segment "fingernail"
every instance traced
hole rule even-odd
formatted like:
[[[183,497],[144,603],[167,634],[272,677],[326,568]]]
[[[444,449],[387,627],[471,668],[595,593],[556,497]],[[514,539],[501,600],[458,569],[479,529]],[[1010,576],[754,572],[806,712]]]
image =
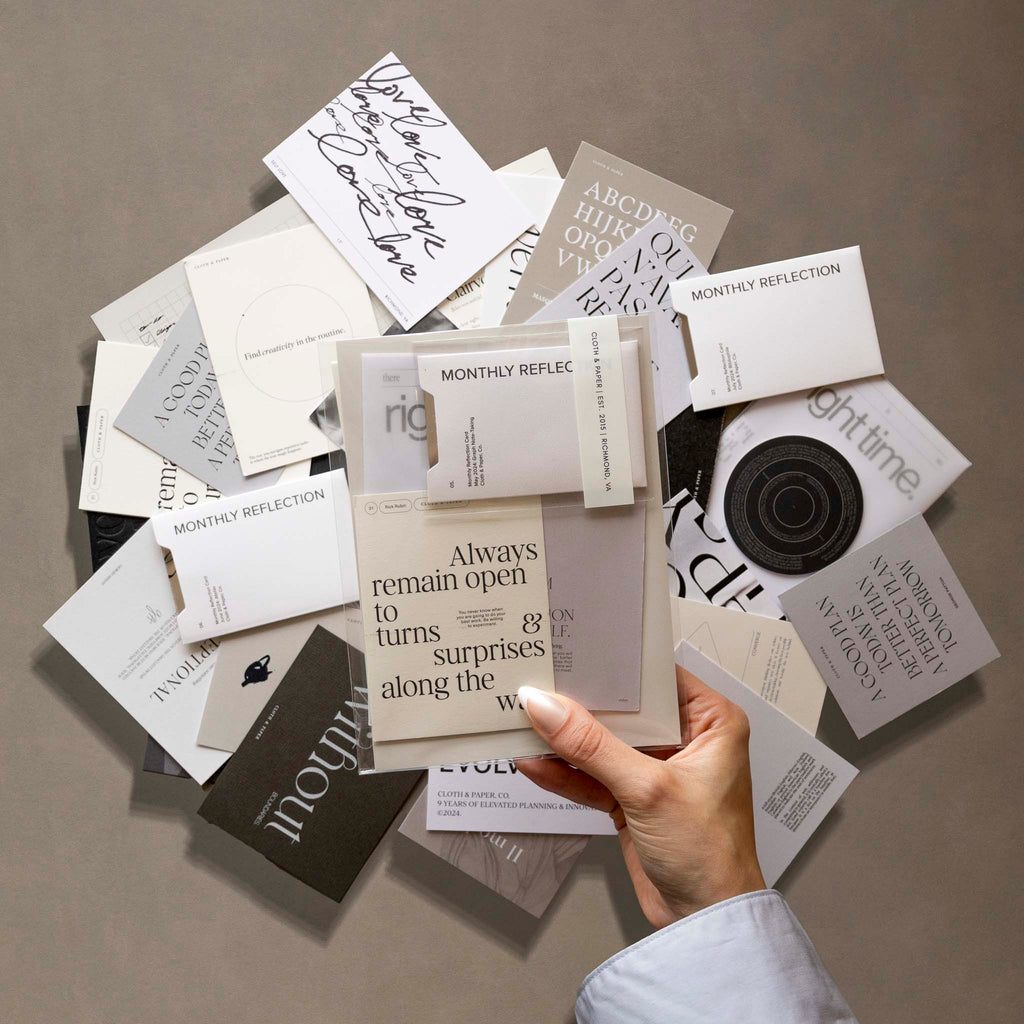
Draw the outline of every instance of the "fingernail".
[[[569,709],[555,697],[546,692],[530,686],[523,686],[518,689],[518,696],[533,724],[544,734],[553,735],[569,716]]]

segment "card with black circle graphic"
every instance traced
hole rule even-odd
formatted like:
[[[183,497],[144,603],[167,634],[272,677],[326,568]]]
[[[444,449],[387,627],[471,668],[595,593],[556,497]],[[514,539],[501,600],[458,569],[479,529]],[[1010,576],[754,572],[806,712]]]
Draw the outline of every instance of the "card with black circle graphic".
[[[318,352],[320,342],[378,335],[378,327],[366,286],[316,227],[308,225],[186,259],[185,265],[209,354],[220,389],[242,472],[246,477],[328,452],[336,447],[308,417],[326,393]]]
[[[708,519],[739,548],[758,580],[773,598],[913,515],[925,511],[971,463],[886,379],[869,378],[752,402],[723,432],[707,507]]]

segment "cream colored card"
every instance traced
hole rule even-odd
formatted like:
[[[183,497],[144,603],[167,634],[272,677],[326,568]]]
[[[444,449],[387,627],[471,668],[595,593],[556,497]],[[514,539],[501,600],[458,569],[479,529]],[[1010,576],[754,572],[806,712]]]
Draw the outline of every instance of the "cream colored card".
[[[309,419],[308,412],[322,400],[327,388],[322,378],[318,342],[377,335],[378,327],[366,286],[316,227],[308,225],[186,259],[186,270],[232,431],[242,472],[246,476],[334,450],[335,446]]]
[[[161,512],[195,506],[220,496],[219,492],[115,427],[114,421],[152,362],[158,349],[141,345],[100,341],[97,347],[79,503],[82,510],[149,518]]]
[[[679,639],[684,640],[742,682],[759,696],[779,709],[811,735],[815,733],[827,687],[791,623],[784,621],[686,599],[677,599],[679,615]]]
[[[424,490],[401,493],[358,496],[353,503],[365,643],[367,688],[375,741],[407,739],[520,729],[528,722],[515,693],[522,684],[554,690],[547,573],[540,499],[429,504]]]
[[[321,625],[343,640],[355,634],[350,610],[356,606],[342,606],[242,631],[221,639],[200,724],[197,743],[233,753],[245,737],[303,646],[317,625]]]

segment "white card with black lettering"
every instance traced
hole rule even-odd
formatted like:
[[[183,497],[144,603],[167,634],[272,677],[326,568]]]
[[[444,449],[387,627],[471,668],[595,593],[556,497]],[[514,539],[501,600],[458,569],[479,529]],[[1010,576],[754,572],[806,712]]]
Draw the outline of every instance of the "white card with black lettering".
[[[609,814],[568,800],[539,787],[516,770],[515,762],[505,760],[452,766],[430,767],[428,775],[427,798],[427,829],[433,831],[460,831],[535,834],[592,835],[616,835],[616,829]]]
[[[693,354],[689,362],[696,375],[689,385],[694,410],[699,411],[841,381],[877,375],[884,372],[859,245],[848,248],[675,282],[670,286],[674,309],[684,316]]]
[[[766,885],[773,886],[833,807],[858,773],[857,769],[812,736],[784,714],[684,640],[676,648],[676,661],[714,690],[741,707],[747,716],[750,727],[749,751],[753,796],[756,851]]]
[[[229,758],[229,753],[197,745],[196,738],[219,645],[213,640],[190,644],[183,642],[176,624],[176,608],[171,579],[176,567],[166,559],[154,537],[152,525],[146,522],[43,626],[197,782],[203,783]]]
[[[177,617],[180,630],[186,642],[222,635],[359,600],[348,487],[344,469],[335,471],[220,500],[217,504],[156,517],[153,521],[156,540],[173,554],[185,608]]]
[[[509,192],[446,115],[392,52],[325,105],[265,158],[265,163],[378,297],[408,330],[533,224],[531,213]]]
[[[577,492],[584,489],[570,349],[569,345],[538,348],[436,353],[417,356],[420,387],[432,399],[436,437],[436,459],[427,473],[427,492],[431,501]],[[643,426],[637,341],[621,341],[622,380],[625,397],[628,484],[638,488],[646,484]],[[600,452],[600,440],[588,424],[588,455]]]

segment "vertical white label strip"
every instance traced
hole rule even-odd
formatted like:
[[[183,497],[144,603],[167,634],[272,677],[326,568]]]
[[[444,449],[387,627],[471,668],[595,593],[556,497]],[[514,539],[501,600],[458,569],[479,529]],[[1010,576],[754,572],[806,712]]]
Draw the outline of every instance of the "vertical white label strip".
[[[634,501],[621,353],[617,317],[613,315],[570,319],[567,323],[572,362],[576,421],[585,504],[587,508],[630,504]]]

